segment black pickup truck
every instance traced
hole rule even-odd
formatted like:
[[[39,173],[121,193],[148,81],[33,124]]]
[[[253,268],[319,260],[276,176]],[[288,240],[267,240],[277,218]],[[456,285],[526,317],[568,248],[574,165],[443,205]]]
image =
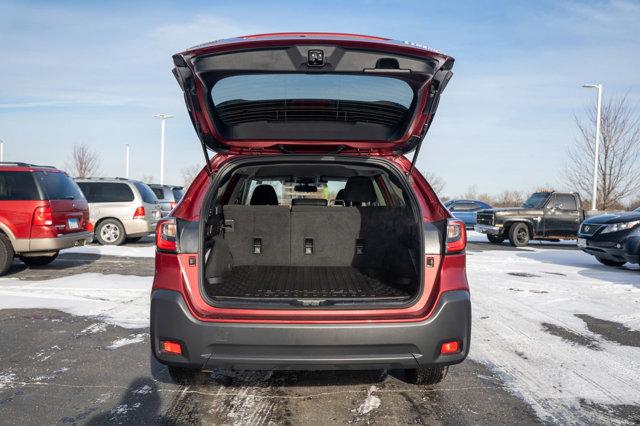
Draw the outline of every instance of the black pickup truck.
[[[594,211],[585,211],[581,209],[581,201],[578,193],[543,192],[535,192],[525,201],[521,207],[513,208],[500,208],[477,211],[477,220],[476,231],[486,234],[490,242],[500,244],[507,238],[513,246],[520,247],[526,246],[533,239],[540,240],[557,241],[561,239],[575,239],[581,222],[586,218],[602,213]]]

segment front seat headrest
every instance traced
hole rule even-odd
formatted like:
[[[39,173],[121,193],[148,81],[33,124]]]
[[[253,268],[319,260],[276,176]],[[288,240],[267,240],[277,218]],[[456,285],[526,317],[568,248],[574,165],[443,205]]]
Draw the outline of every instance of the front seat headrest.
[[[294,198],[296,199],[292,199],[292,205],[296,206],[297,205],[318,206],[322,206],[326,207],[328,205],[328,201],[326,199],[318,198]]]
[[[372,203],[377,201],[377,198],[373,184],[372,179],[365,176],[353,176],[348,178],[344,190],[344,201],[347,203]]]
[[[340,189],[337,193],[335,199],[337,201],[344,201],[344,189]]]
[[[262,184],[257,186],[254,190],[250,201],[250,205],[279,205],[278,199],[275,190],[271,185],[266,184]]]

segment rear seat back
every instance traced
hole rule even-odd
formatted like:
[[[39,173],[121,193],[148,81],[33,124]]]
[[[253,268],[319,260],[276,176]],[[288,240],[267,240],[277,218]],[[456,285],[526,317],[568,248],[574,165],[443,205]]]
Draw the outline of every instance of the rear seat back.
[[[294,205],[291,211],[291,259],[292,265],[301,266],[351,266],[356,248],[356,243],[361,225],[360,215],[355,207],[325,207]]]
[[[234,266],[245,265],[290,265],[290,256],[291,222],[289,209],[282,206],[258,205],[227,205],[222,208],[227,227],[224,238],[228,245],[233,257]]]

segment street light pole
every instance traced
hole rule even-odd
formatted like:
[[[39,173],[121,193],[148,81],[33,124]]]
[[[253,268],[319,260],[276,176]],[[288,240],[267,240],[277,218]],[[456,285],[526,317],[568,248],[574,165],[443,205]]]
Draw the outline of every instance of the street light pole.
[[[126,149],[125,147],[126,155],[126,159],[125,164],[126,164],[125,168],[126,168],[125,172],[125,176],[128,180],[129,176],[130,162],[130,145],[128,144],[126,144]]]
[[[161,119],[161,136],[160,159],[160,185],[164,184],[164,158],[165,136],[165,121],[173,117],[174,116],[169,114],[163,113],[154,115],[154,117]]]
[[[4,141],[2,140],[0,140],[0,162],[3,162],[4,160]]]
[[[602,84],[584,84],[583,87],[588,88],[593,88],[597,89],[597,101],[596,124],[595,146],[594,153],[594,160],[593,183],[592,203],[591,210],[596,210],[597,188],[598,171],[599,157],[599,142],[601,130],[601,120],[602,98]]]

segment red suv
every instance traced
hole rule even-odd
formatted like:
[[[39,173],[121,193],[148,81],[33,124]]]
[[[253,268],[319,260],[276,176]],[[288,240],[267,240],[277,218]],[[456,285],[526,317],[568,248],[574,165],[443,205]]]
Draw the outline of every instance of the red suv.
[[[89,225],[89,212],[87,203],[80,189],[66,173],[48,166],[39,166],[22,163],[0,163],[0,275],[5,274],[16,256],[28,266],[39,266],[48,264],[57,257],[59,250],[91,242],[92,234],[86,230]]]
[[[314,33],[300,34],[287,33],[242,37],[198,46],[174,56],[174,73],[184,93],[187,107],[203,149],[206,164],[170,217],[158,223],[156,266],[151,302],[151,342],[154,355],[178,382],[187,383],[203,379],[206,372],[215,368],[250,369],[405,369],[407,380],[414,383],[439,383],[450,365],[462,362],[469,352],[471,317],[470,299],[465,267],[465,224],[452,218],[422,175],[414,167],[420,146],[434,117],[439,98],[452,75],[453,58],[411,43],[358,35]],[[413,163],[403,155],[414,150]],[[210,162],[209,149],[218,153]]]

